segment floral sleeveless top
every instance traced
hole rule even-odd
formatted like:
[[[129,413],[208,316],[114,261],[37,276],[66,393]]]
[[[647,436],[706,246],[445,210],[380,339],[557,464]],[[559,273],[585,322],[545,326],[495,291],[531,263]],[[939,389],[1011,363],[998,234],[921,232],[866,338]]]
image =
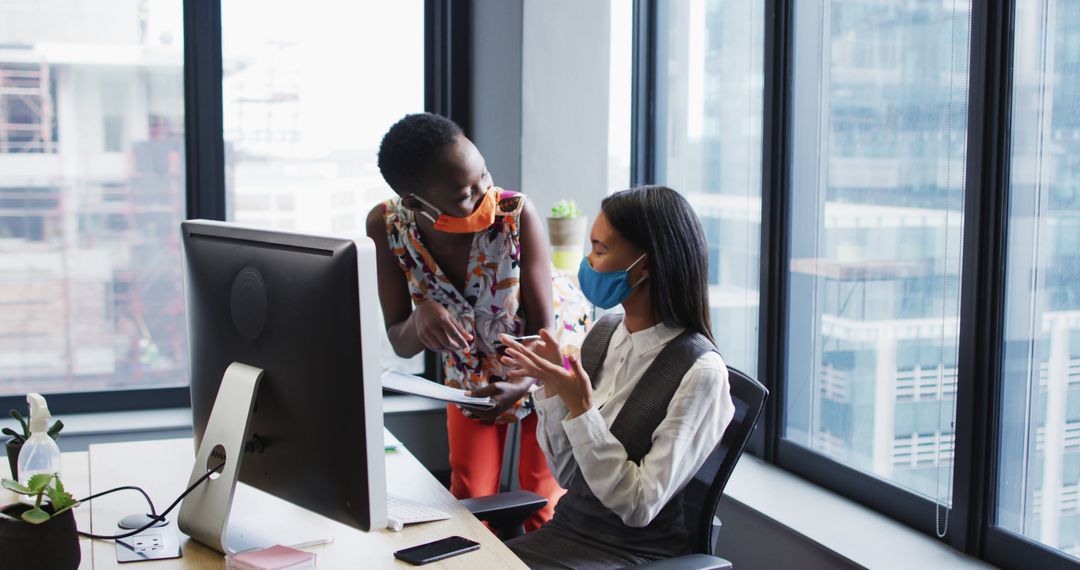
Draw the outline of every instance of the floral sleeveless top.
[[[476,389],[505,378],[506,368],[498,359],[496,343],[501,332],[520,337],[524,331],[524,311],[520,303],[520,215],[525,203],[525,195],[499,189],[495,220],[492,226],[474,235],[467,263],[467,276],[464,291],[460,291],[450,282],[422,242],[413,212],[402,205],[399,197],[382,203],[390,250],[405,274],[414,305],[426,300],[438,302],[450,312],[473,338],[471,345],[460,351],[447,351],[442,354],[445,382],[448,386],[465,389]],[[562,345],[568,342],[580,345],[588,327],[591,308],[580,291],[570,280],[552,268],[555,335]],[[520,402],[499,417],[498,422],[515,422],[531,412]]]

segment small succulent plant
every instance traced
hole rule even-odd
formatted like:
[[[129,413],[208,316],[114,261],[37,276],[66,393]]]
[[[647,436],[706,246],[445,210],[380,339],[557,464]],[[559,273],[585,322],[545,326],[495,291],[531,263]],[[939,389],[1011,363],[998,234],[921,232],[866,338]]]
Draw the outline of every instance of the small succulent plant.
[[[65,490],[58,473],[41,473],[32,476],[25,485],[14,480],[4,479],[0,483],[4,488],[19,494],[36,498],[32,508],[23,512],[20,517],[25,522],[33,524],[41,524],[73,508],[79,504],[70,493]],[[47,496],[49,500],[49,511],[42,508],[43,499]],[[9,515],[0,513],[0,517],[15,518]]]
[[[17,432],[11,428],[5,427],[0,432],[11,437],[14,442],[20,445],[26,441],[31,435],[28,422],[17,410],[13,409],[9,411],[9,415],[13,418],[20,424],[22,433]],[[64,425],[60,420],[56,420],[48,430],[47,433],[52,439],[56,440]]]
[[[581,215],[581,211],[576,204],[573,199],[563,199],[556,202],[551,209],[551,218],[575,218]]]

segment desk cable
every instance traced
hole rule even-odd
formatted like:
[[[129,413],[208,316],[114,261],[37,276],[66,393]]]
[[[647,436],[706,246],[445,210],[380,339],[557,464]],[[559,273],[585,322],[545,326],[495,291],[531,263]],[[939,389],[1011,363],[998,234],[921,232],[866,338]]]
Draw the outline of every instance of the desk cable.
[[[140,528],[116,535],[98,535],[81,531],[77,531],[79,535],[92,539],[107,540],[116,540],[130,537],[141,533],[163,521],[168,514],[189,494],[214,474],[221,471],[225,464],[221,464],[209,470],[184,491],[164,512],[157,514],[152,500],[144,490],[136,486],[123,486],[91,495],[78,501],[79,504],[99,497],[123,490],[135,490],[142,494],[149,505],[151,511],[148,516],[151,521]]]

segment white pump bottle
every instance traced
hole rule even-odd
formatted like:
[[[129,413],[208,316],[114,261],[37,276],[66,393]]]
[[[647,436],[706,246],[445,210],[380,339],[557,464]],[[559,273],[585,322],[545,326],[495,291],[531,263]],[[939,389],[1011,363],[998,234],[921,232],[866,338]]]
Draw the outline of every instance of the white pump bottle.
[[[30,409],[30,415],[29,426],[31,435],[20,448],[17,465],[20,483],[26,484],[32,476],[41,473],[59,473],[61,465],[61,453],[56,443],[47,433],[51,416],[44,397],[36,393],[31,393],[26,396]]]

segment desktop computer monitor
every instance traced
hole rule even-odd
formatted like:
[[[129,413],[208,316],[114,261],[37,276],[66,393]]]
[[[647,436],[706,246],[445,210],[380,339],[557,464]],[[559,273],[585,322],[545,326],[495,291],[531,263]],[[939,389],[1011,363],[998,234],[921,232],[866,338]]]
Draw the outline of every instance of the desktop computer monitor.
[[[235,480],[363,531],[386,527],[385,478],[378,304],[373,243],[365,237],[356,240],[249,228],[229,223],[195,220],[181,223],[191,371],[190,393],[197,456],[192,482],[215,466],[225,463],[220,476],[209,480],[184,500],[180,516],[181,530],[223,553],[261,544],[259,538],[229,525],[230,511],[245,508],[233,503]],[[287,521],[262,520],[264,530]]]

